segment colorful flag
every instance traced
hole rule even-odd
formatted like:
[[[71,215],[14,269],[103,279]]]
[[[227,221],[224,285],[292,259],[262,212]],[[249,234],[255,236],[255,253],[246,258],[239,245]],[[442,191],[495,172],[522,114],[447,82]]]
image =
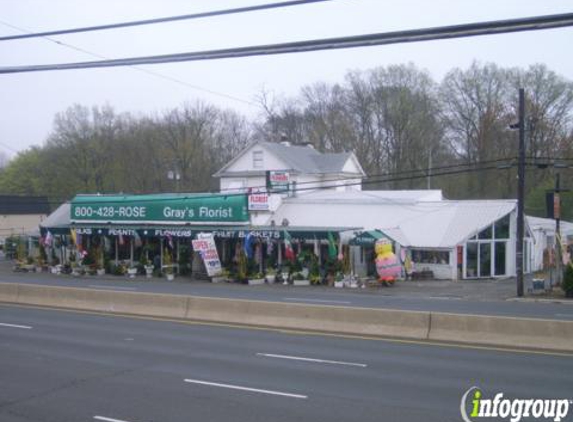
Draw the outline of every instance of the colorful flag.
[[[328,255],[330,259],[336,259],[338,254],[337,255],[337,250],[334,238],[332,233],[328,231]]]
[[[320,244],[319,240],[315,238],[314,241],[314,254],[316,257],[320,257]]]
[[[138,230],[134,230],[134,243],[135,247],[139,247],[138,248],[142,246],[142,240],[137,231]]]
[[[44,246],[50,247],[51,246],[53,241],[53,237],[50,231],[48,230],[44,239],[44,243],[43,241]]]
[[[244,249],[245,253],[249,259],[253,259],[253,250],[254,236],[250,232],[246,235],[244,243]]]
[[[285,258],[288,260],[294,261],[295,257],[294,251],[292,246],[291,237],[289,233],[285,230],[284,229],[284,234],[285,254]]]

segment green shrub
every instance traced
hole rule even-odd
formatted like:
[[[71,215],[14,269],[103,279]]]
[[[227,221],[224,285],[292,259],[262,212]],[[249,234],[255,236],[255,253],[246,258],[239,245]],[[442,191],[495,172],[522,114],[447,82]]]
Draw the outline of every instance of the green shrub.
[[[573,294],[573,265],[569,264],[565,268],[564,272],[561,287],[564,292],[569,295]]]

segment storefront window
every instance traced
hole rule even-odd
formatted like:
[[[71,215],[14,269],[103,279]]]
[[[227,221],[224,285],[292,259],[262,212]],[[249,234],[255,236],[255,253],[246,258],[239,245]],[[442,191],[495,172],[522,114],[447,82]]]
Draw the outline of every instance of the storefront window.
[[[449,251],[433,250],[412,250],[412,258],[413,262],[417,263],[436,264],[449,264]]]
[[[495,254],[495,276],[501,276],[506,274],[506,242],[494,242]]]
[[[509,237],[509,228],[510,224],[509,215],[508,215],[503,218],[495,222],[495,238],[498,239],[508,239]]]
[[[467,252],[466,259],[466,269],[467,277],[478,277],[478,244],[474,242],[467,243],[466,254]]]
[[[491,239],[492,237],[492,226],[488,226],[488,227],[481,231],[478,236],[479,239]]]
[[[479,265],[480,269],[479,276],[482,277],[491,277],[491,243],[479,243]]]

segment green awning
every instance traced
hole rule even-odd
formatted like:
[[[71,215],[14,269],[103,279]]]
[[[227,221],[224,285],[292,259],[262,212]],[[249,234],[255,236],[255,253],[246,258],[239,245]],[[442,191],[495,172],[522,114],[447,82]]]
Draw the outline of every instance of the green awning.
[[[377,230],[371,230],[367,231],[363,231],[350,240],[349,244],[355,246],[372,246],[377,241],[383,239],[388,239],[383,233]]]
[[[124,236],[138,236],[144,238],[165,237],[169,236],[175,238],[195,238],[197,234],[202,232],[213,233],[215,238],[226,239],[240,239],[246,237],[249,233],[258,238],[280,240],[284,240],[286,230],[293,239],[310,241],[315,240],[328,240],[328,233],[332,233],[335,239],[339,238],[341,232],[356,231],[356,228],[332,227],[259,226],[237,225],[156,225],[134,224],[123,224],[113,223],[105,225],[84,223],[85,224],[72,224],[70,228],[75,229],[77,234],[85,235]]]
[[[141,223],[146,224],[186,224],[212,224],[223,223],[228,224],[248,222],[247,195],[243,194],[156,194],[154,195],[78,195],[71,202],[70,218],[72,223],[127,224]]]

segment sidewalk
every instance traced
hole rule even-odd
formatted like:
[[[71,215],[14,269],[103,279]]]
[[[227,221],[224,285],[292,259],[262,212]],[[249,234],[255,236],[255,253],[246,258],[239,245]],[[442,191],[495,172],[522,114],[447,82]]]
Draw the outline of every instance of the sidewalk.
[[[317,292],[347,292],[351,291],[356,294],[404,297],[415,299],[460,299],[474,301],[503,301],[516,298],[516,288],[515,279],[492,279],[490,280],[462,280],[458,281],[440,280],[400,280],[392,287],[375,286],[362,289],[338,288],[322,286],[297,287],[268,284],[257,286],[247,286],[221,283],[216,286],[220,289],[240,289],[277,290],[286,288],[307,289]],[[190,277],[176,277],[175,281],[168,281],[164,278],[153,278],[149,279],[141,276],[131,279],[126,276],[114,276],[108,274],[104,276],[82,276],[74,277],[70,275],[55,275],[47,273],[16,273],[12,271],[13,263],[6,260],[0,254],[0,277],[15,282],[27,278],[41,275],[42,279],[93,280],[104,282],[115,282],[122,283],[133,281],[159,285],[174,284],[188,284],[192,285],[205,284],[212,284],[207,281],[194,279]],[[536,300],[541,296],[535,296]]]

